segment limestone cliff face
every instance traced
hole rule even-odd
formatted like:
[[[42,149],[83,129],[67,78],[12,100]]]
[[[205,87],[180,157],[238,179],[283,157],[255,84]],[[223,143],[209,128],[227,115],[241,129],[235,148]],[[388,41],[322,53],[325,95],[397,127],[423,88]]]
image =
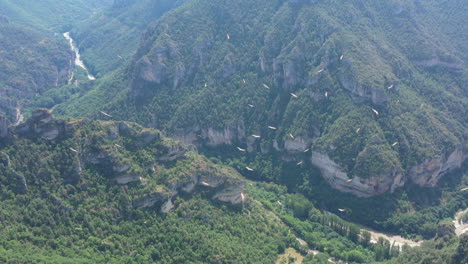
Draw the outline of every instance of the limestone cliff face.
[[[191,129],[175,132],[172,136],[185,144],[205,145],[213,147],[223,145],[231,145],[237,142],[246,142],[246,137],[244,123],[242,122],[238,122],[227,126],[222,129],[210,128],[203,128],[195,127]]]
[[[9,120],[4,116],[0,114],[0,139],[3,138],[5,138],[8,134]]]
[[[229,175],[238,174],[233,171],[228,171],[228,169],[221,169],[221,171],[216,171],[214,174],[213,171],[203,170],[200,171],[196,170],[192,171],[190,177],[181,180],[177,180],[165,188],[159,190],[147,196],[134,201],[134,206],[141,208],[160,206],[161,212],[167,212],[171,210],[173,206],[172,199],[181,193],[191,194],[197,192],[209,192],[214,199],[235,205],[244,202],[243,194],[245,190],[245,182],[239,178],[233,178]]]
[[[432,187],[436,186],[439,180],[447,173],[453,170],[461,167],[463,162],[467,159],[467,154],[463,152],[462,146],[461,146],[448,155],[437,158],[427,160],[420,164],[413,166],[410,170],[408,175],[410,180],[416,184],[421,186],[428,187]]]
[[[310,160],[312,164],[320,169],[323,177],[332,187],[341,191],[350,193],[362,197],[368,197],[387,192],[392,192],[397,188],[402,186],[409,180],[420,186],[427,187],[435,187],[440,179],[446,174],[453,170],[461,167],[467,156],[460,147],[446,157],[431,159],[412,167],[407,175],[398,168],[388,168],[378,175],[372,176],[368,178],[363,178],[359,177],[349,178],[347,173],[326,154],[317,152],[313,152]]]
[[[78,123],[74,122],[69,123],[64,120],[55,120],[52,114],[49,110],[45,109],[38,109],[32,113],[31,118],[25,122],[14,127],[14,132],[20,135],[24,136],[28,136],[41,138],[45,140],[51,141],[59,138],[72,135],[74,128]]]

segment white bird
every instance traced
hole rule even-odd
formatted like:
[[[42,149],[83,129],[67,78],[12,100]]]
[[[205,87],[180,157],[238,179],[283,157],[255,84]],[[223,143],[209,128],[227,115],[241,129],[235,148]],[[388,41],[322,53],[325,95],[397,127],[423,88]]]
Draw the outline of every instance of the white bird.
[[[253,171],[255,170],[249,167],[244,167],[249,171]]]
[[[114,144],[115,146],[121,148],[122,146],[118,144]]]
[[[290,132],[289,135],[293,140],[294,138],[294,137]]]
[[[117,55],[118,58],[123,59],[123,57],[119,55]]]
[[[320,69],[317,73],[320,73],[324,71],[324,68]]]
[[[226,34],[227,39],[229,40],[230,39],[230,35],[228,34]]]
[[[207,83],[204,83],[204,84],[205,89],[208,85]]]
[[[211,185],[204,181],[202,181],[201,184],[208,187],[211,187]]]
[[[78,151],[77,150],[73,148],[69,148],[70,150],[76,153],[78,153]]]
[[[292,97],[293,95],[294,98],[298,98],[298,96],[296,94],[292,93],[290,93]]]
[[[245,152],[247,150],[239,147],[237,147],[237,148],[238,150],[242,152]]]
[[[264,83],[263,85],[266,89],[270,89],[270,87]]]
[[[272,126],[268,126],[268,128],[273,130],[277,130],[277,128]]]
[[[347,210],[339,208],[338,210],[341,212],[345,212]]]
[[[340,60],[343,60],[344,56],[345,55],[341,55]]]
[[[251,104],[249,104],[247,105],[251,108],[254,108],[255,106]]]
[[[392,145],[392,147],[396,146],[398,143],[399,142],[394,142]]]
[[[354,179],[350,179],[345,182],[349,183],[353,181],[353,180]]]
[[[357,128],[356,131],[356,133],[359,133],[361,129],[362,128]]]
[[[255,135],[253,135],[251,136],[257,139],[262,137],[258,135],[253,134]]]
[[[303,164],[303,161],[301,161],[296,164],[299,166]]]
[[[467,191],[468,190],[468,186],[467,188],[464,188],[459,191]]]
[[[244,79],[243,78],[243,83],[246,84],[246,80]]]
[[[100,113],[108,117],[111,117],[112,119],[112,116],[105,112],[101,111],[100,112]]]
[[[372,108],[372,111],[377,115],[379,115],[379,112],[376,110]]]
[[[309,151],[311,149],[309,148],[307,149],[305,149],[304,152],[305,153]]]
[[[283,204],[279,201],[276,202],[280,205],[281,205]]]
[[[328,97],[328,92],[325,92],[324,96],[325,94],[325,97]]]
[[[400,104],[400,100],[397,100],[396,103],[398,106]]]
[[[394,84],[390,85],[387,89],[391,89],[395,86],[393,85]]]
[[[245,202],[245,196],[242,192],[241,195],[242,202]]]

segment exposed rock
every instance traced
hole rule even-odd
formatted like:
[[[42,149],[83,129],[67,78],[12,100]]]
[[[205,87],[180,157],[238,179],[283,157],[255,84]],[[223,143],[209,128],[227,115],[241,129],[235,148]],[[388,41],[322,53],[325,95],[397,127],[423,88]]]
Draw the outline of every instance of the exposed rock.
[[[41,138],[50,141],[62,137],[70,136],[73,133],[75,125],[77,125],[77,122],[72,122],[68,123],[63,120],[55,120],[51,112],[47,109],[38,109],[32,113],[31,118],[25,122],[15,127],[14,130],[17,134],[24,136],[31,136]]]
[[[368,197],[383,193],[388,191],[393,192],[395,189],[404,185],[405,179],[402,172],[395,168],[390,168],[385,172],[380,175],[374,176],[367,178],[354,177],[352,181],[348,182],[350,179],[340,166],[330,159],[328,155],[316,152],[312,153],[311,163],[320,169],[323,177],[332,187],[341,191],[351,193],[361,197]]]
[[[152,207],[158,204],[162,204],[166,202],[172,198],[173,194],[164,190],[162,190],[149,195],[149,196],[138,199],[133,202],[133,206],[137,207],[138,208],[147,208]]]
[[[285,143],[284,144],[284,149],[290,154],[302,152],[308,148],[312,142],[312,139],[307,137],[297,136],[294,139],[290,138],[286,139]]]
[[[13,191],[18,194],[23,194],[27,193],[28,189],[28,187],[25,176],[16,172],[12,170],[10,173],[11,185],[13,185]]]
[[[347,74],[340,72],[337,76],[343,88],[350,92],[356,102],[358,102],[366,100],[370,100],[373,104],[380,105],[384,104],[388,99],[383,89],[381,89],[374,87],[366,87],[361,84],[357,82],[353,76],[356,76],[353,74]]]
[[[133,182],[140,181],[141,177],[137,175],[134,175],[124,174],[114,177],[113,179],[117,184],[124,185]]]
[[[172,199],[168,199],[161,207],[161,211],[162,213],[166,213],[170,211],[174,208],[174,204],[172,203]]]
[[[236,184],[231,184],[220,190],[216,192],[213,198],[219,200],[223,202],[228,202],[232,204],[240,204],[244,201],[242,196],[245,188],[245,182],[239,182]]]
[[[0,114],[0,139],[3,138],[5,138],[8,134],[9,120],[4,116]]]
[[[178,132],[174,133],[173,137],[178,140],[185,144],[196,144],[200,141],[206,141],[204,145],[211,146],[211,147],[223,145],[231,145],[237,142],[242,142],[246,139],[245,133],[244,122],[239,122],[227,126],[223,129],[207,128],[200,129],[199,127],[195,127],[191,129]]]
[[[463,152],[462,146],[453,151],[450,155],[443,157],[436,158],[424,161],[423,163],[412,167],[409,172],[409,177],[412,182],[421,186],[429,187],[433,187],[437,184],[441,177],[445,175],[449,172],[453,170],[461,167],[467,156]]]
[[[463,70],[464,66],[463,62],[451,61],[444,61],[437,57],[433,57],[433,58],[425,60],[416,61],[412,62],[416,65],[429,68],[438,66],[450,69],[457,70]]]
[[[66,183],[74,184],[78,184],[81,178],[82,174],[82,169],[80,160],[78,156],[79,155],[77,155],[74,160],[72,166],[68,172],[66,176]]]
[[[165,153],[163,156],[159,157],[158,156],[158,160],[163,161],[171,161],[179,159],[185,156],[185,154],[189,151],[194,149],[191,147],[187,147],[180,144],[174,144],[169,147],[166,147]]]

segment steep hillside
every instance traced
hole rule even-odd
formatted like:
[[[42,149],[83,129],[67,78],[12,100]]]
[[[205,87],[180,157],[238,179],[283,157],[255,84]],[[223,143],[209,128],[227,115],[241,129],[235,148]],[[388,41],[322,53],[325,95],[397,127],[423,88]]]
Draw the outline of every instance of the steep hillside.
[[[113,76],[109,82],[99,83],[91,94],[120,94],[117,98],[111,99],[105,108],[118,118],[132,120],[161,129],[184,142],[213,147],[225,144],[244,149],[251,153],[277,153],[285,160],[300,164],[309,163],[320,170],[323,177],[333,188],[365,197],[393,191],[409,182],[426,187],[433,187],[448,172],[460,167],[466,158],[466,115],[467,97],[465,64],[466,58],[466,37],[456,32],[466,32],[466,25],[462,22],[467,9],[461,0],[440,3],[435,1],[322,1],[221,1],[193,0],[166,15],[146,31],[131,65]],[[58,109],[60,113],[81,114],[101,108],[104,101],[86,96]],[[438,19],[447,17],[447,23],[441,23]]]
[[[78,42],[85,61],[93,73],[100,76],[117,68],[129,60],[137,48],[142,34],[147,27],[168,11],[182,4],[186,0],[138,0],[122,0],[114,2],[112,6],[97,14],[85,22],[80,24],[71,31],[72,34]]]
[[[75,263],[186,263],[190,261],[201,263],[273,263],[286,248],[293,247],[309,259],[333,258],[355,263],[367,263],[390,260],[399,255],[399,247],[384,239],[372,242],[369,233],[331,214],[324,214],[302,195],[288,193],[284,186],[262,183],[248,183],[234,169],[214,163],[197,153],[193,148],[162,136],[161,132],[128,122],[58,119],[45,109],[33,111],[31,118],[19,125],[6,128],[0,125],[0,151],[0,228],[2,232],[0,239],[0,262]],[[452,250],[459,240],[454,236]]]
[[[62,32],[68,31],[71,26],[76,22],[87,18],[100,9],[108,6],[112,4],[114,0],[44,0],[40,1],[30,0],[2,0],[0,3],[0,13],[9,16],[14,23],[32,26],[37,30],[50,29]]]
[[[73,55],[66,43],[61,36],[55,36],[51,33],[43,34],[32,30],[23,26],[13,24],[4,16],[2,21],[0,21],[0,67],[2,70],[0,72],[0,113],[6,114],[12,122],[20,119],[20,108],[27,104],[40,94],[51,88],[57,88],[67,83],[72,70],[71,62],[73,59]]]

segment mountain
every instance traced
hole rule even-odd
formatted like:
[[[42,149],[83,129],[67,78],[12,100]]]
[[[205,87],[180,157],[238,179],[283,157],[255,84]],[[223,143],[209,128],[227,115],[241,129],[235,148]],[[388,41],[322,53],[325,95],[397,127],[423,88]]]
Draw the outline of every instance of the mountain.
[[[84,60],[89,67],[91,71],[99,77],[121,66],[127,59],[131,57],[138,47],[138,43],[142,34],[147,27],[168,11],[182,4],[183,0],[174,1],[172,0],[122,0],[116,1],[108,8],[92,17],[85,22],[74,28],[71,32],[75,39],[79,42]]]
[[[68,31],[72,24],[76,22],[87,18],[99,9],[104,8],[112,4],[114,0],[44,0],[40,1],[26,0],[2,0],[0,3],[0,13],[9,16],[15,23],[32,26],[37,30],[47,29],[62,32]]]
[[[273,263],[286,249],[310,255],[309,259],[334,257],[360,263],[387,260],[398,255],[399,246],[391,245],[389,241],[370,242],[370,233],[333,215],[324,215],[302,195],[288,193],[285,187],[272,184],[248,182],[233,168],[214,163],[196,152],[194,148],[165,137],[158,130],[144,128],[134,123],[83,119],[56,118],[47,109],[39,109],[23,124],[8,127],[6,133],[0,134],[0,214],[2,234],[0,241],[0,260],[5,262],[72,263],[169,263],[194,261],[202,263]],[[314,245],[313,252],[307,245]]]
[[[27,27],[11,23],[5,15],[3,20],[0,24],[0,62],[1,69],[0,74],[0,114],[5,114],[13,121],[20,119],[21,111],[22,106],[27,104],[44,91],[51,88],[57,88],[64,84],[66,84],[73,69],[71,63],[73,56],[66,42],[62,40],[60,36],[55,35],[51,33],[43,34],[37,32]]]
[[[408,183],[433,188],[445,174],[460,167],[466,158],[466,71],[466,37],[455,32],[466,32],[466,25],[462,21],[466,10],[462,1],[451,1],[443,4],[435,1],[321,1],[189,1],[189,2],[165,15],[146,31],[130,64],[117,71],[109,82],[98,83],[91,94],[120,94],[103,107],[121,120],[131,120],[166,131],[171,136],[184,142],[206,147],[229,145],[248,149],[249,153],[277,153],[284,160],[297,163],[302,161],[320,169],[322,176],[333,188],[365,197],[392,192]],[[96,112],[103,102],[87,95],[59,109],[60,113],[77,115]],[[442,17],[449,17],[446,24],[439,21]]]

